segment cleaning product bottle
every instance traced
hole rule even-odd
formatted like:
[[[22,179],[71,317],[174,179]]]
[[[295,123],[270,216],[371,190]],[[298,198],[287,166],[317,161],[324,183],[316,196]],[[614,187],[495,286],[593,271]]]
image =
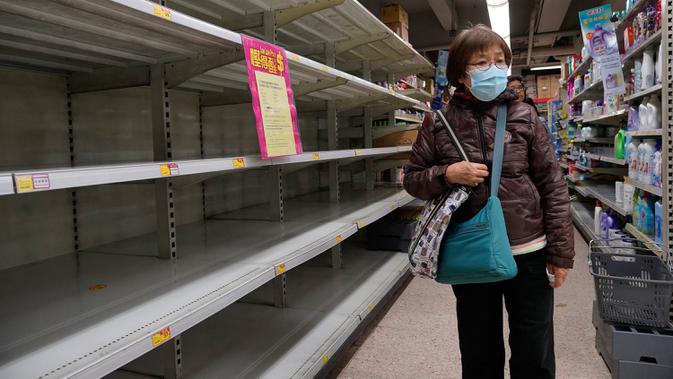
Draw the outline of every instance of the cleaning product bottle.
[[[650,236],[654,236],[655,217],[654,213],[655,211],[654,206],[654,202],[653,198],[650,194],[646,194],[643,198],[643,202],[641,210],[642,226],[643,224],[642,232]]]
[[[628,175],[631,180],[637,181],[638,163],[638,148],[636,143],[633,139],[627,144],[626,153],[627,151],[628,169]]]
[[[651,169],[655,152],[656,152],[657,141],[653,139],[646,139],[642,145],[642,155],[640,165],[640,170],[639,179],[641,183],[648,185],[652,185],[652,169]]]
[[[642,182],[642,178],[643,160],[645,152],[646,147],[646,143],[641,139],[639,144],[638,145],[638,149],[637,168],[634,180],[638,182]]]
[[[609,210],[605,212],[604,211],[604,215],[600,237],[605,240],[609,240],[609,233],[610,229],[613,229],[616,224],[616,219],[613,214],[612,216],[612,212],[613,211]]]
[[[637,92],[641,91],[642,81],[642,60],[639,58],[635,60],[634,65],[634,92]]]
[[[602,212],[601,203],[597,200],[595,205],[594,212],[594,234],[599,235],[601,231],[602,217]]]
[[[642,73],[642,77],[641,90],[646,90],[654,85],[654,52],[652,48],[647,48],[643,54],[642,68],[641,69]]]
[[[628,131],[635,131],[639,129],[639,122],[640,124],[639,118],[638,107],[632,106],[631,105],[628,109],[627,128]]]
[[[661,111],[661,103],[658,96],[652,96],[649,101],[647,105],[648,130],[660,129],[662,128]]]
[[[625,158],[625,131],[621,128],[618,133],[615,136],[614,142],[615,144],[615,159],[624,160]]]
[[[630,183],[624,182],[623,187],[623,194],[622,205],[624,209],[627,209],[633,211],[633,199],[635,191],[635,188]]]
[[[635,191],[632,197],[632,222],[635,227],[639,230],[641,229],[641,224],[640,220],[641,216],[640,209],[640,199],[641,191]]]
[[[649,108],[648,110],[649,97],[645,97],[639,106],[638,109],[639,117],[638,115],[639,121],[639,130],[648,130],[649,126],[649,123],[647,122],[648,118],[648,114]]]
[[[662,156],[661,149],[657,149],[653,156],[651,167],[651,183],[653,186],[661,188],[662,186],[662,170],[661,172],[662,166]]]
[[[663,212],[663,206],[661,200],[658,200],[655,204],[655,221],[654,219],[655,227],[654,225],[655,231],[654,235],[655,237],[655,242],[661,246],[663,240],[662,235]]]

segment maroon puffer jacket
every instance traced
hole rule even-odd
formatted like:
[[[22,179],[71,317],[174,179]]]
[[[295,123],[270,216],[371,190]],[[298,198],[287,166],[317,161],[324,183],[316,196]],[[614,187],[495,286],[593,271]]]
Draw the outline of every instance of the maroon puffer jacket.
[[[503,102],[508,103],[508,115],[506,127],[503,169],[498,195],[501,201],[511,245],[518,245],[526,243],[546,234],[548,262],[558,267],[569,268],[573,267],[574,249],[574,235],[570,215],[568,190],[545,128],[537,118],[534,110],[529,104],[513,101],[516,95],[506,90],[495,101],[484,103],[465,95],[454,96],[445,114],[471,162],[487,164],[490,172],[495,132],[497,105]],[[438,121],[426,116],[414,145],[410,160],[405,167],[404,187],[411,195],[424,200],[431,200],[450,188],[445,176],[446,166],[462,161],[445,127]],[[452,221],[461,222],[470,219],[486,204],[489,193],[489,179],[476,187],[468,200],[453,215]]]

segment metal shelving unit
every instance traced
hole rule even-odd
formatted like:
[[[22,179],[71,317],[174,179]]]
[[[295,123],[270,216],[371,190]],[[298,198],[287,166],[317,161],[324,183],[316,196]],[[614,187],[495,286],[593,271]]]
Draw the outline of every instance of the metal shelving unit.
[[[610,125],[618,125],[622,124],[624,119],[628,115],[625,109],[618,110],[619,111],[602,115],[597,117],[586,118],[582,118],[580,122],[587,123],[601,124]]]
[[[599,239],[594,232],[593,227],[593,215],[592,210],[585,206],[581,203],[575,202],[571,202],[571,214],[574,222],[577,227],[586,240],[590,241]]]
[[[610,144],[614,144],[614,138],[606,137],[585,138],[581,137],[573,138],[573,142],[578,143],[589,142],[593,143]]]
[[[626,133],[627,135],[636,137],[655,136],[662,136],[663,129],[656,129],[654,130],[648,130],[628,131]]]
[[[637,57],[643,53],[648,47],[654,47],[656,43],[660,42],[662,37],[662,31],[661,29],[648,38],[642,41],[636,46],[631,48],[625,55],[623,59],[623,63],[626,68],[630,68]]]
[[[174,262],[157,260],[153,256],[153,241],[156,235],[146,235],[101,246],[39,263],[0,272],[4,285],[2,298],[6,305],[2,312],[3,358],[0,364],[0,374],[4,377],[36,377],[53,374],[92,376],[103,375],[151,350],[153,336],[168,327],[174,337],[226,307],[265,283],[313,258],[341,242],[372,222],[412,200],[405,192],[393,189],[371,191],[345,192],[343,203],[330,205],[328,196],[310,196],[288,201],[286,221],[280,225],[263,221],[223,220],[217,219],[183,226],[178,229],[182,258]],[[41,277],[62,285],[43,288]],[[60,302],[40,301],[25,304],[25,299],[51,299]],[[50,314],[50,323],[42,322],[45,314]],[[105,287],[96,290],[98,283]]]
[[[617,165],[621,166],[625,166],[626,164],[625,160],[621,159],[617,159],[613,157],[599,155],[591,153],[588,153],[587,156],[591,159],[597,161],[606,162]]]
[[[371,82],[434,70],[430,63],[355,0],[331,0],[300,4],[290,0],[213,2],[203,7],[186,0],[167,0],[165,6],[142,0],[0,0],[0,42],[5,48],[0,55],[0,92],[10,108],[20,109],[12,122],[23,125],[12,144],[12,162],[3,164],[0,183],[0,207],[9,214],[1,225],[9,234],[0,244],[6,259],[0,262],[1,298],[5,304],[0,312],[0,377],[93,377],[105,375],[150,351],[165,357],[158,362],[162,376],[179,377],[199,359],[198,346],[181,346],[182,334],[195,327],[212,329],[217,312],[238,312],[251,304],[233,304],[244,297],[264,296],[264,303],[245,311],[250,321],[280,314],[320,315],[319,329],[303,337],[298,349],[265,357],[274,373],[317,372],[362,321],[407,275],[406,255],[347,248],[347,267],[342,266],[342,243],[374,221],[411,202],[413,198],[397,187],[375,188],[378,159],[412,149],[408,146],[373,148],[372,120],[404,107],[427,111],[427,92],[417,90],[401,94]],[[304,154],[263,160],[259,157],[240,31],[286,48]],[[302,294],[302,288],[329,288],[340,280],[351,279],[354,272],[359,273],[344,301],[351,307],[294,311],[286,298]],[[329,271],[307,287],[287,288],[315,259],[329,260]],[[360,116],[361,134],[356,142],[339,140],[339,130]],[[286,336],[269,334],[262,343],[280,346]],[[297,367],[278,363],[276,359],[296,358]],[[323,356],[303,355],[312,348]],[[40,132],[39,142],[25,143]]]
[[[652,237],[644,233],[639,230],[632,224],[626,224],[625,230],[649,249],[654,252],[663,259],[665,259],[662,253],[661,247],[656,243]]]
[[[660,93],[662,89],[662,85],[661,84],[657,84],[650,88],[649,89],[637,92],[629,96],[626,96],[624,100],[627,102],[640,99],[640,98],[651,95],[651,94]]]
[[[615,189],[613,184],[595,184],[585,184],[584,187],[588,196],[592,197],[598,200],[603,204],[608,207],[614,210],[625,217],[633,212],[629,209],[624,208],[623,204],[619,205],[616,200],[615,193]]]
[[[660,197],[663,196],[663,192],[662,188],[650,185],[637,181],[631,180],[630,184],[637,188],[645,191]]]
[[[581,92],[569,99],[568,102],[580,102],[584,100],[588,100],[594,98],[598,94],[603,94],[603,84],[601,80],[599,80],[589,86]]]

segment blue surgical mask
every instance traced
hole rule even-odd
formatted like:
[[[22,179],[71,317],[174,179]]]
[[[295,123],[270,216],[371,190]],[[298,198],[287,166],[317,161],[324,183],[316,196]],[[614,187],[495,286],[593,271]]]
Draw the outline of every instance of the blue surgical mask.
[[[485,102],[488,102],[493,100],[505,90],[507,85],[507,69],[503,69],[499,68],[495,65],[491,65],[487,70],[482,71],[476,70],[469,72],[471,83],[470,93],[478,99]]]

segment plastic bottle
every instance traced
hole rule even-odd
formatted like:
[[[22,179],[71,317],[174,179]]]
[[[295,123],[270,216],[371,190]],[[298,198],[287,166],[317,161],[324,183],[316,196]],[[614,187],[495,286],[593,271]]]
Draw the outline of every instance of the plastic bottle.
[[[625,159],[625,131],[621,128],[615,136],[615,159]]]
[[[628,131],[635,131],[639,129],[640,120],[639,119],[638,107],[632,106],[631,105],[628,109],[627,128]]]
[[[601,233],[602,215],[602,210],[601,205],[599,201],[597,201],[594,210],[594,232],[597,236]]]
[[[645,97],[641,103],[638,108],[639,120],[639,130],[648,130],[650,124],[647,122],[649,115],[649,111],[648,107],[649,101],[649,97]]]
[[[647,104],[647,108],[648,130],[660,129],[662,128],[661,111],[661,103],[658,96],[652,96]]]
[[[655,202],[654,209],[654,224],[655,233],[654,231],[655,241],[657,244],[661,245],[663,240],[662,235],[663,211],[663,206],[661,200]]]
[[[609,233],[610,229],[613,229],[616,225],[617,224],[616,219],[611,213],[611,211],[607,210],[609,211],[604,212],[603,221],[601,227],[601,232],[600,237],[605,240],[609,240]]]
[[[634,65],[634,91],[638,93],[641,89],[642,83],[642,60],[639,58],[635,60]]]
[[[642,198],[641,213],[642,232],[648,235],[654,236],[655,222],[655,217],[654,213],[655,211],[654,206],[654,202],[653,198],[649,194],[645,194]]]
[[[652,160],[650,168],[651,184],[656,187],[662,187],[662,170],[661,172],[662,164],[662,154],[659,148],[654,154]]]
[[[638,163],[638,146],[635,140],[631,140],[631,142],[627,144],[627,150],[626,148],[627,153],[628,165],[628,174],[631,179],[637,181]]]
[[[625,209],[629,209],[633,211],[633,200],[635,189],[631,184],[625,182],[623,186],[623,199],[622,204]]]
[[[639,181],[644,184],[648,185],[652,184],[652,167],[657,144],[656,140],[652,139],[646,139],[639,147],[639,151],[641,151],[640,171],[639,176]]]
[[[640,202],[641,191],[639,191],[633,195],[632,200],[632,222],[635,227],[639,230],[641,229],[641,214],[640,210],[641,200]]]
[[[643,54],[642,69],[642,77],[641,90],[646,90],[654,85],[654,52],[652,48],[647,48]]]

